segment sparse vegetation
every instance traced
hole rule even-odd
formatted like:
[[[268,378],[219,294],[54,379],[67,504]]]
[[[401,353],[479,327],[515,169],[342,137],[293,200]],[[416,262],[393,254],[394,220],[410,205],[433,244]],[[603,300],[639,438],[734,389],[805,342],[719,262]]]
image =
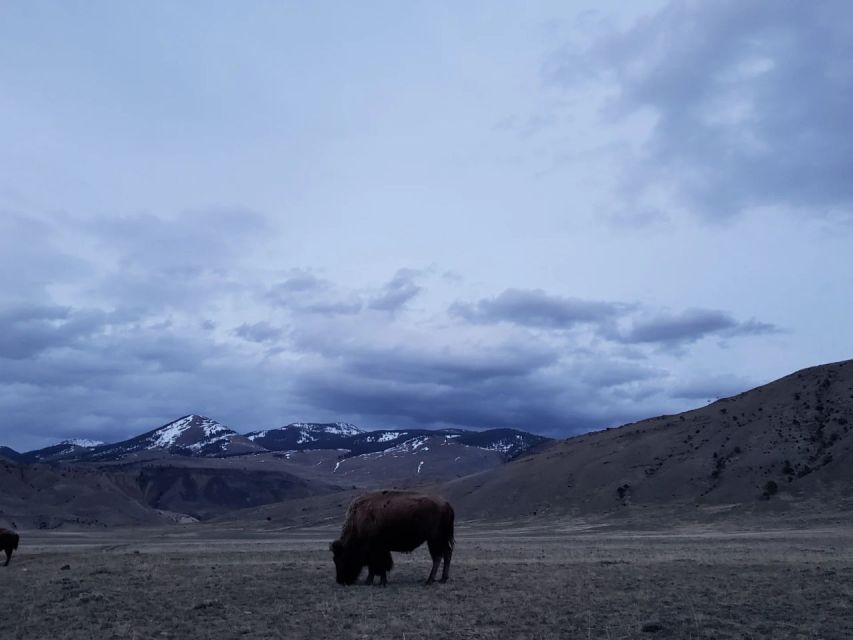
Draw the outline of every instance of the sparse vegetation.
[[[144,538],[131,531],[82,537],[76,541],[99,545],[95,550],[57,546],[58,539],[44,533],[31,549],[23,549],[7,570],[0,569],[5,593],[15,593],[20,606],[7,608],[0,620],[0,638],[62,638],[66,640],[101,638],[279,638],[323,640],[349,638],[406,639],[599,638],[622,640],[644,637],[738,639],[756,637],[781,639],[853,637],[853,620],[845,594],[853,591],[853,539],[850,528],[812,534],[807,545],[803,538],[771,533],[737,537],[702,527],[671,537],[664,531],[636,536],[627,531],[589,534],[548,528],[493,531],[485,526],[458,533],[452,581],[429,588],[422,585],[426,550],[397,555],[387,588],[337,585],[327,544],[335,531],[275,533],[209,528],[181,536],[179,543],[149,532]],[[832,547],[833,555],[818,551]]]

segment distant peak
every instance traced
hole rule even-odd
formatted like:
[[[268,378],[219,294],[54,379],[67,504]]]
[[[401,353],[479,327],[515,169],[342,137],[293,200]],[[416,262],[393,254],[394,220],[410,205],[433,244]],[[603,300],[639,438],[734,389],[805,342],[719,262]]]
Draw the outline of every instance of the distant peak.
[[[86,448],[90,448],[102,445],[105,442],[96,440],[81,438],[74,438],[70,439],[64,440],[58,444],[63,445],[68,445],[82,447]]]
[[[305,422],[294,422],[283,428],[291,428],[322,432],[338,435],[354,435],[364,433],[360,428],[350,423],[341,422],[327,423]]]
[[[188,447],[198,446],[198,442],[203,441],[219,440],[229,434],[233,433],[231,429],[213,419],[195,414],[190,414],[167,424],[154,431],[151,444],[155,447],[164,448],[169,448],[177,445],[186,432],[197,434],[192,443],[186,442]]]
[[[174,424],[180,422],[205,422],[216,423],[216,421],[208,417],[197,414],[189,414],[179,418],[168,424]]]

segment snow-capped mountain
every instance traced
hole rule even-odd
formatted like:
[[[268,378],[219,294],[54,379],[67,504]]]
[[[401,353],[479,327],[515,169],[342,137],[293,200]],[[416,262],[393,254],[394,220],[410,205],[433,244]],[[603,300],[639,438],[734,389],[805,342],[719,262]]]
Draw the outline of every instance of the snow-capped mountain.
[[[346,458],[390,450],[399,454],[416,450],[419,442],[439,438],[444,442],[495,451],[505,460],[510,460],[547,439],[536,435],[511,429],[497,429],[477,432],[458,429],[430,430],[421,429],[365,431],[352,424],[342,422],[328,423],[297,422],[279,428],[256,431],[242,435],[213,419],[195,414],[181,417],[158,428],[120,442],[108,444],[82,439],[71,439],[50,447],[20,454],[28,462],[90,461],[101,462],[120,460],[131,454],[160,452],[195,457],[222,457],[267,452],[298,452],[316,450],[334,451],[337,457]]]
[[[364,431],[353,425],[344,423],[294,423],[281,428],[248,433],[246,437],[269,450],[278,451],[300,451],[322,449],[344,449],[349,451],[349,457],[388,450],[413,440],[437,437],[453,440],[458,444],[482,448],[498,452],[505,460],[509,460],[547,439],[530,433],[509,429],[496,429],[477,432],[458,429],[428,430],[424,429]]]
[[[62,441],[60,444],[66,444],[80,447],[89,448],[96,447],[104,444],[103,441],[89,439],[83,438],[73,438]]]
[[[406,487],[447,481],[493,468],[546,439],[520,431],[500,430],[477,432],[454,429],[434,431],[419,429],[366,431],[347,423],[298,423],[242,435],[215,420],[199,415],[187,415],[134,437],[108,445],[76,439],[20,455],[9,448],[0,450],[0,472],[19,479],[27,474],[45,478],[46,497],[39,503],[39,514],[75,522],[100,521],[70,507],[66,514],[57,516],[56,505],[70,487],[80,495],[98,495],[101,485],[128,492],[125,499],[139,506],[205,518],[235,509],[264,505],[291,498],[327,494],[346,488]],[[75,483],[55,485],[54,477],[73,478]],[[103,499],[117,500],[112,493]]]
[[[354,437],[364,432],[354,425],[346,423],[304,423],[300,422],[291,424],[275,429],[265,430],[248,433],[246,437],[253,442],[267,449],[276,451],[316,449],[336,449],[341,448],[348,449],[347,443]]]
[[[352,438],[349,448],[353,456],[386,450],[404,445],[412,441],[422,440],[426,438],[441,437],[456,444],[496,451],[507,461],[516,457],[534,446],[547,441],[548,438],[512,429],[494,429],[477,432],[458,429],[430,430],[396,430],[366,432]]]
[[[81,438],[66,439],[59,443],[37,450],[21,454],[23,460],[30,463],[39,462],[50,462],[80,455],[86,453],[87,451],[103,444],[104,442]]]
[[[180,455],[209,457],[226,456],[263,451],[263,447],[257,445],[235,431],[210,418],[193,414],[185,416],[151,431],[121,442],[98,446],[86,451],[80,458],[86,460],[114,460],[130,454],[146,451],[162,451]]]

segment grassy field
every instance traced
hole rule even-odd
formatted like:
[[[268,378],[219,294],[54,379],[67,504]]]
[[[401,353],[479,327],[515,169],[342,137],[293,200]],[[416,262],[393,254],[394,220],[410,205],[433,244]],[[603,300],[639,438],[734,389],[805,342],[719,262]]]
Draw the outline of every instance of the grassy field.
[[[423,586],[430,564],[424,548],[410,555],[395,554],[396,565],[387,588],[336,585],[327,541],[336,536],[334,530],[260,531],[192,526],[158,530],[70,534],[42,533],[22,537],[22,547],[8,568],[0,567],[0,639],[51,639],[165,638],[188,639],[253,638],[701,638],[853,638],[853,532],[847,529],[723,532],[688,528],[667,534],[586,530],[554,525],[541,528],[459,527],[451,581],[445,585]]]

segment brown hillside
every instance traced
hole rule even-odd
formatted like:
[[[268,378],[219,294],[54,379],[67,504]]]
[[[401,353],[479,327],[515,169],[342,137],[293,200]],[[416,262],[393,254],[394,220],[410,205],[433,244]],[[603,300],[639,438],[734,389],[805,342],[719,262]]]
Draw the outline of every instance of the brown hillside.
[[[853,360],[808,368],[766,385],[683,414],[658,417],[557,442],[538,453],[524,457],[498,468],[449,483],[441,489],[467,517],[510,517],[555,514],[597,514],[635,512],[644,507],[673,506],[714,510],[727,507],[757,509],[783,509],[789,505],[806,501],[847,508],[853,505]]]
[[[121,478],[110,477],[95,470],[71,466],[29,465],[0,460],[0,526],[12,526],[25,529],[54,528],[66,525],[92,527],[164,524],[173,520],[173,516],[146,506],[129,496]]]

